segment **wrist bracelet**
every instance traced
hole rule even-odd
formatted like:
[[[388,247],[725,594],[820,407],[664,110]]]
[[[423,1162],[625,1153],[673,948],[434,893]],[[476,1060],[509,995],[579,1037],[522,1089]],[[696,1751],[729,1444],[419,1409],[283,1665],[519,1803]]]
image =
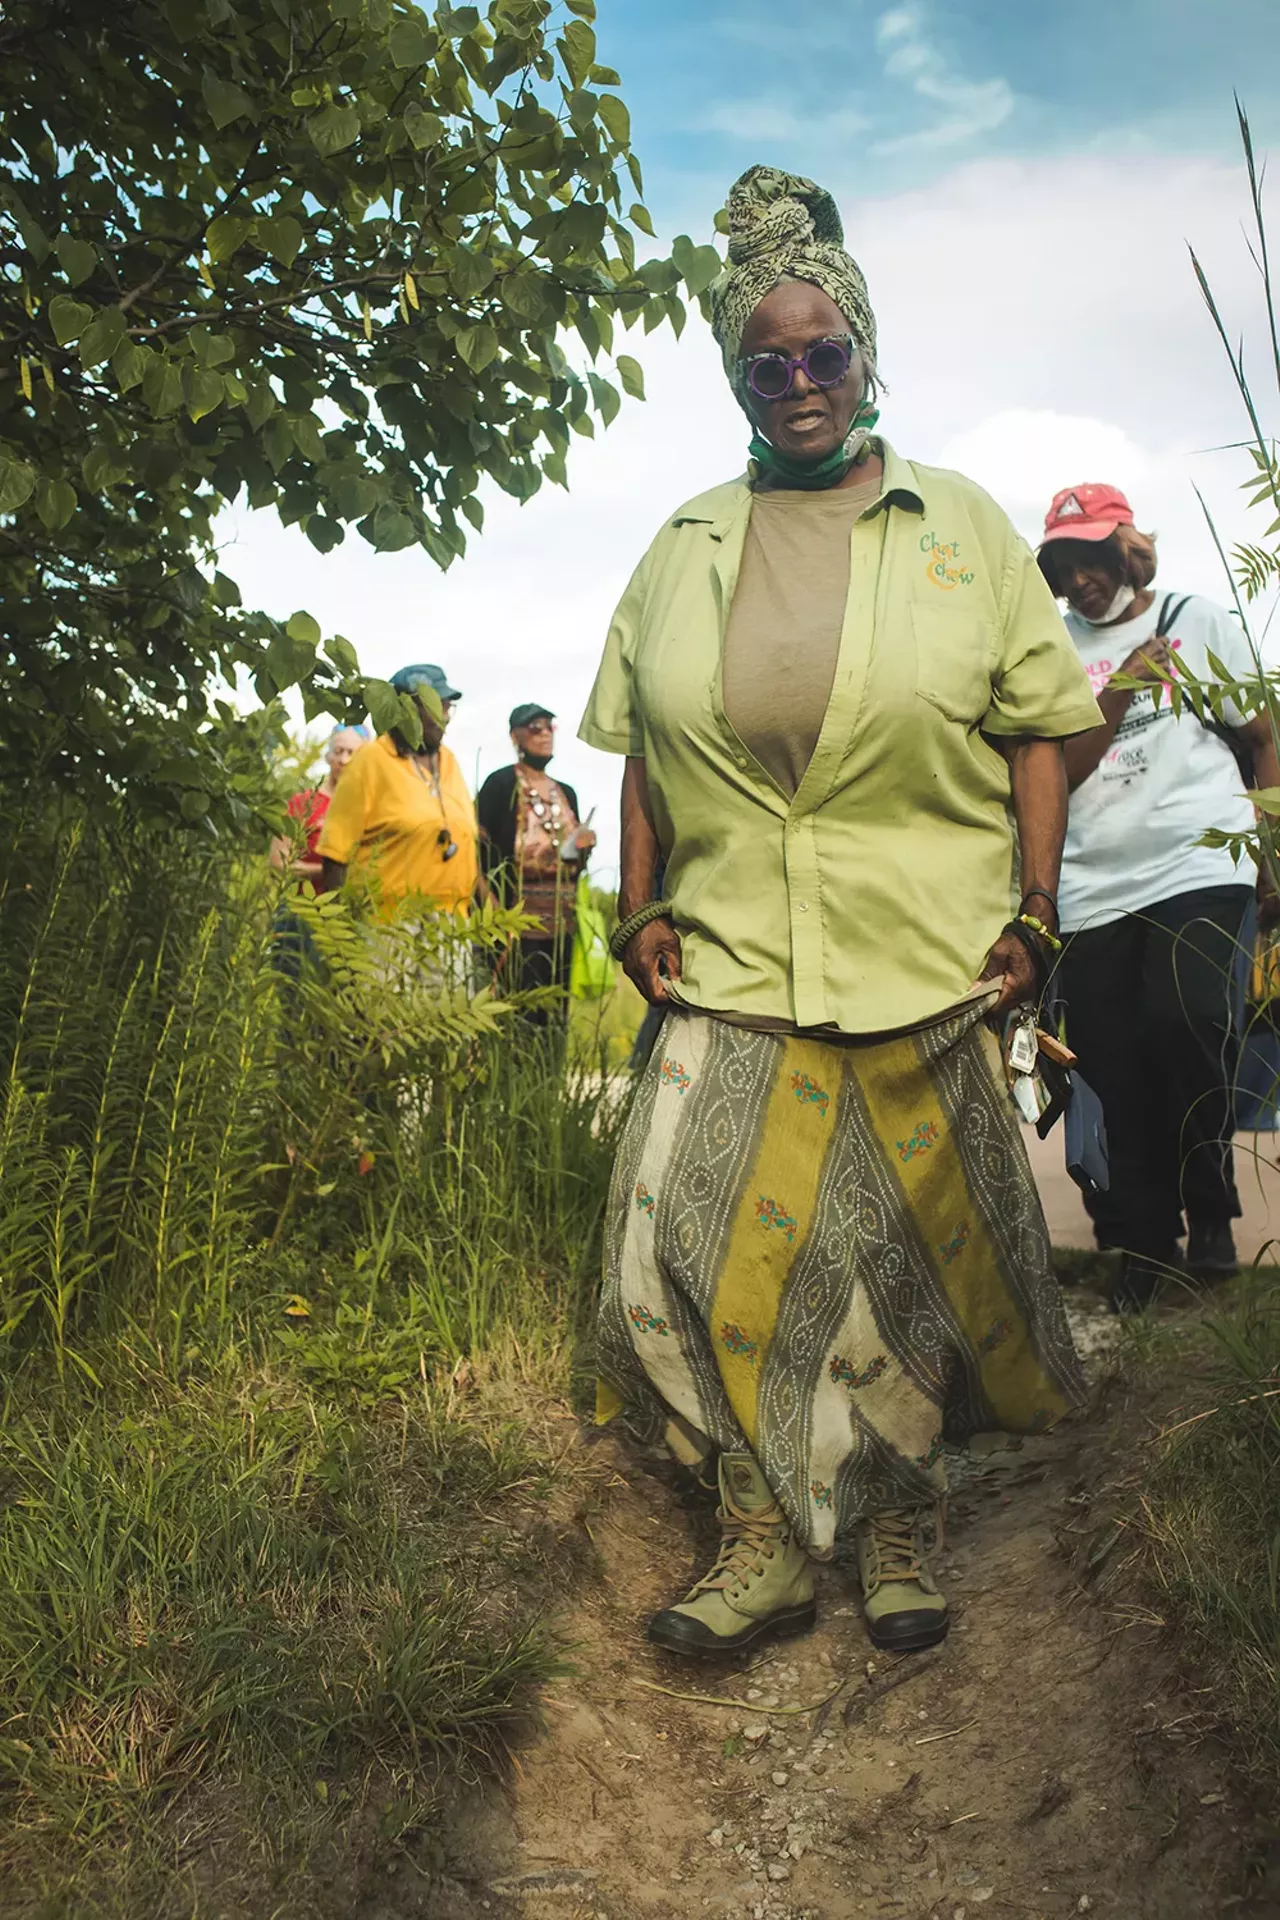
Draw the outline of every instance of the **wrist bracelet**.
[[[1022,896],[1019,908],[1020,913],[1025,909],[1028,901],[1034,898],[1039,898],[1049,903],[1053,911],[1055,922],[1059,917],[1059,912],[1057,898],[1045,889],[1033,888],[1026,891]]]
[[[634,937],[643,927],[660,918],[668,916],[671,911],[671,902],[657,900],[649,902],[620,922],[611,935],[608,943],[610,955],[616,959],[621,959],[626,948]]]
[[[1035,988],[1037,1000],[1043,992],[1048,980],[1050,969],[1049,958],[1041,939],[1019,918],[1007,924],[1003,932],[1013,935],[1023,947],[1032,963],[1035,976]]]
[[[1028,928],[1041,939],[1055,952],[1061,950],[1062,942],[1040,918],[1027,913],[1020,913],[1017,917],[1017,924]]]

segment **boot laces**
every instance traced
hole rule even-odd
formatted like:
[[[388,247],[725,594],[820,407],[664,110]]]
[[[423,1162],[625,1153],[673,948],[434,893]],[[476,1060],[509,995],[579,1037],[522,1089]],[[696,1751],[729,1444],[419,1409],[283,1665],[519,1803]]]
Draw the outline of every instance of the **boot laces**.
[[[873,1586],[910,1582],[918,1583],[930,1591],[932,1585],[925,1557],[938,1543],[938,1539],[926,1540],[926,1522],[934,1518],[933,1533],[940,1535],[939,1525],[932,1514],[919,1508],[905,1508],[885,1511],[871,1517],[867,1523],[867,1543],[869,1550],[869,1572]]]
[[[777,1547],[785,1543],[784,1515],[776,1502],[752,1512],[739,1510],[727,1496],[716,1511],[722,1530],[721,1544],[714,1565],[691,1589],[687,1599],[691,1600],[701,1593],[742,1587],[752,1578],[763,1574],[765,1561],[771,1559]]]

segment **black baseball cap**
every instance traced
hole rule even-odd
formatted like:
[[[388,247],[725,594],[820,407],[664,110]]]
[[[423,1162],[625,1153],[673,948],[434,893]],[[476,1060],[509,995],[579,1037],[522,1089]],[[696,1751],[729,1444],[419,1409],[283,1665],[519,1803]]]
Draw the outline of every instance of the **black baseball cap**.
[[[541,703],[533,702],[526,702],[514,708],[509,715],[509,729],[527,726],[536,719],[543,718],[554,721],[556,717],[554,712]]]

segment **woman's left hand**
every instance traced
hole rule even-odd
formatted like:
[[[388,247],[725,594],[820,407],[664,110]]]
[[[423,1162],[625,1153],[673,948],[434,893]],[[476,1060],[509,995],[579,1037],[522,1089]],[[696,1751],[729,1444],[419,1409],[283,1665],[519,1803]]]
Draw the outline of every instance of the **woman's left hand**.
[[[1000,979],[1002,992],[992,1012],[1001,1013],[1016,1005],[1036,1000],[1037,994],[1037,975],[1032,957],[1023,941],[1015,934],[1003,932],[992,946],[976,984]]]

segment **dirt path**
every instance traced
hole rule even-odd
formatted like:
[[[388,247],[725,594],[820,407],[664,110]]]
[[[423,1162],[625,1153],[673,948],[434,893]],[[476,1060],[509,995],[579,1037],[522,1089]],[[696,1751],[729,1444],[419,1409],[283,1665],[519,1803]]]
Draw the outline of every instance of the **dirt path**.
[[[603,1570],[566,1625],[576,1670],[547,1699],[545,1735],[523,1747],[507,1786],[463,1797],[453,1829],[454,1857],[428,1908],[434,1920],[536,1920],[541,1914],[590,1920],[844,1920],[864,1915],[906,1920],[1049,1920],[1079,1914],[1146,1920],[1275,1914],[1243,1893],[1241,1824],[1211,1745],[1188,1742],[1206,1703],[1179,1699],[1155,1667],[1151,1630],[1106,1611],[1081,1587],[1072,1559],[1087,1538],[1106,1420],[1100,1414],[1049,1439],[957,1462],[942,1570],[954,1626],[940,1653],[899,1662],[870,1648],[846,1568],[821,1572],[817,1632],[747,1661],[690,1665],[647,1648],[643,1617],[682,1588],[714,1548],[714,1526],[633,1455],[607,1440],[594,1449],[603,1489],[587,1521]],[[649,1687],[732,1696],[740,1707],[701,1705]]]

